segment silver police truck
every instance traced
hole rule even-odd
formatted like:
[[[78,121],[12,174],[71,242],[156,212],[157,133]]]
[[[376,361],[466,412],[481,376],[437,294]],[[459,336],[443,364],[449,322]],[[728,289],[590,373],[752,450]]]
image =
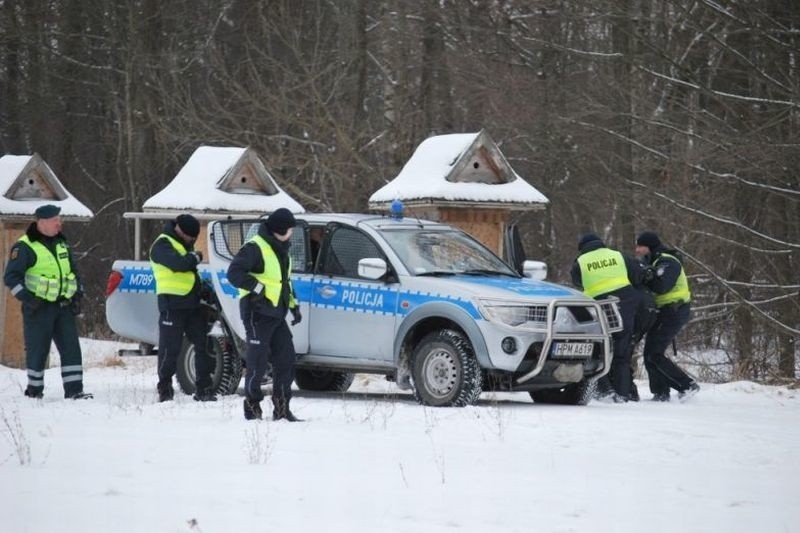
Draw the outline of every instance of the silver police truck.
[[[521,275],[467,233],[445,224],[423,220],[359,214],[301,214],[292,239],[293,285],[304,319],[291,329],[298,358],[295,383],[300,390],[346,392],[357,372],[383,374],[423,404],[434,406],[462,406],[474,404],[483,390],[527,391],[535,402],[583,405],[590,400],[596,380],[608,372],[612,355],[611,334],[621,329],[621,321],[615,300],[595,301],[570,288],[543,281],[538,262],[526,261]],[[236,393],[241,375],[245,331],[239,313],[237,290],[227,282],[226,269],[238,249],[256,233],[260,220],[223,220],[209,223],[209,261],[200,265],[201,276],[210,285],[204,308],[209,321],[208,354],[217,360],[213,382],[219,394]],[[153,274],[147,261],[115,261],[107,289],[106,315],[112,331],[149,347],[158,344],[158,315]],[[193,348],[186,344],[179,358],[178,379],[184,392],[193,393]]]

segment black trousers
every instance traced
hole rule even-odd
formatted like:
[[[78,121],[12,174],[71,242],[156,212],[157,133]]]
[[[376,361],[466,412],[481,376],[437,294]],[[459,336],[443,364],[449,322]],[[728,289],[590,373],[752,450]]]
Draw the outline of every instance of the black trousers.
[[[262,401],[261,383],[266,372],[268,363],[272,364],[272,399],[275,409],[285,409],[291,397],[291,385],[294,379],[296,356],[290,329],[284,318],[266,316],[258,313],[249,313],[243,316],[247,343],[246,355],[245,396],[252,401]]]
[[[211,377],[215,366],[215,361],[208,357],[206,348],[207,334],[207,319],[200,310],[196,309],[182,309],[161,311],[159,321],[158,373],[160,387],[171,386],[173,377],[176,371],[178,356],[181,350],[184,336],[194,345],[195,351],[194,361],[196,390],[201,391],[210,387],[212,383]]]
[[[688,389],[693,379],[665,355],[667,348],[689,320],[691,313],[690,303],[659,308],[656,321],[652,328],[647,333],[644,349],[644,360],[649,379],[650,389],[653,394],[664,394],[669,392],[671,388],[680,392]]]
[[[44,371],[51,344],[54,341],[61,358],[61,372],[65,396],[70,396],[83,391],[82,370],[82,357],[74,315],[68,306],[63,306],[58,302],[41,301],[39,307],[33,311],[29,305],[23,304],[23,328],[26,356],[26,363],[28,379],[28,391],[32,393],[41,393],[44,387]]]
[[[624,289],[611,294],[621,299],[618,306],[622,319],[623,329],[619,332],[613,334],[613,356],[609,376],[612,387],[617,394],[626,398],[630,396],[632,387],[631,364],[633,346],[632,343],[636,310],[639,298],[639,292],[632,287],[628,287]]]

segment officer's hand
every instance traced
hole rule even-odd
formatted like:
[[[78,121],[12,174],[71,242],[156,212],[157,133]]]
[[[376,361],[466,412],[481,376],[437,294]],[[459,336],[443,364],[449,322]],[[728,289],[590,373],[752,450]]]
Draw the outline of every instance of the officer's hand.
[[[293,319],[291,322],[292,327],[293,326],[301,322],[302,320],[302,315],[298,306],[290,309]]]
[[[190,253],[196,258],[197,263],[201,263],[203,260],[203,255],[201,251],[194,251]]]
[[[70,305],[70,309],[74,316],[82,316],[82,311],[81,298],[72,298]]]

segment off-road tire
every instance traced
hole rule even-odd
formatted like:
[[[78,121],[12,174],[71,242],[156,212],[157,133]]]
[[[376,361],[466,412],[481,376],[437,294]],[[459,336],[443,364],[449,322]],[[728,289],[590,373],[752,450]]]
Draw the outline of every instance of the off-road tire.
[[[295,375],[295,383],[300,390],[314,391],[346,392],[351,385],[355,377],[354,373],[319,370],[297,369]]]
[[[535,403],[569,405],[576,405],[583,406],[588,404],[594,396],[597,382],[596,380],[585,380],[576,383],[567,385],[560,389],[549,389],[537,391],[531,391],[530,396]]]
[[[232,344],[223,337],[208,336],[206,349],[208,356],[215,359],[215,369],[212,375],[212,389],[216,394],[227,395],[236,393],[242,376],[242,362]],[[194,346],[184,339],[182,347],[177,359],[177,377],[180,388],[186,394],[195,394],[195,372],[194,363],[195,351]]]
[[[422,338],[415,348],[412,357],[412,383],[416,400],[421,404],[439,407],[451,406],[458,407],[475,404],[480,396],[482,379],[480,367],[476,359],[471,345],[464,335],[454,330],[447,329],[433,332]]]

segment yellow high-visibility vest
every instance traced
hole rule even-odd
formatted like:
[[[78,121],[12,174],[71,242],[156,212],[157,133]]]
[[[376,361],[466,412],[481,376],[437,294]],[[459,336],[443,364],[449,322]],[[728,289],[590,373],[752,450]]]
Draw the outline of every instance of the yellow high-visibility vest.
[[[271,246],[261,236],[257,235],[248,241],[255,243],[259,248],[261,252],[264,264],[264,271],[260,273],[250,273],[254,278],[264,286],[264,296],[271,302],[274,307],[277,307],[279,302],[282,284],[282,274],[278,258]],[[291,278],[289,278],[289,309],[293,308],[297,306],[291,286]],[[244,289],[239,289],[239,297],[241,298],[252,292]],[[292,260],[290,255],[289,257],[288,273],[290,274],[292,270]]]
[[[600,248],[580,255],[577,260],[581,269],[583,290],[584,294],[592,298],[630,285],[624,258],[620,252],[606,248]]]
[[[32,249],[36,256],[36,263],[25,271],[25,288],[38,297],[54,303],[59,297],[70,299],[77,291],[77,279],[70,265],[68,248],[64,241],[56,241],[55,254],[48,249],[42,242],[30,240],[27,235],[23,235],[19,240],[27,245]]]
[[[691,301],[691,294],[684,268],[677,258],[663,252],[653,264],[653,268],[657,268],[658,261],[663,257],[674,259],[681,266],[681,271],[673,288],[665,294],[655,294],[654,296],[656,307],[662,307],[674,303],[687,303]]]
[[[188,295],[194,287],[196,275],[194,271],[178,272],[174,271],[167,267],[152,260],[152,245],[149,253],[151,257],[150,262],[156,282],[156,293],[159,294],[183,296]],[[184,245],[169,235],[165,234],[160,234],[154,242],[153,245],[160,239],[165,238],[176,251],[179,255],[184,256],[188,253]]]

